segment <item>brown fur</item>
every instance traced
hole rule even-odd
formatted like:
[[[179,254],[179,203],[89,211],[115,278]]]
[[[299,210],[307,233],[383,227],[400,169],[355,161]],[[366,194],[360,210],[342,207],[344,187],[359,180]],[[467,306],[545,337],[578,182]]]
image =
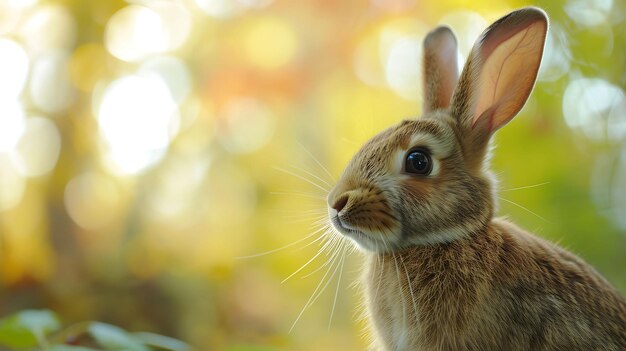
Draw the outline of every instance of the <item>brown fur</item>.
[[[403,250],[383,254],[385,258],[368,255],[365,276],[367,302],[373,325],[380,337],[377,347],[382,350],[621,350],[626,349],[626,304],[623,297],[591,267],[569,252],[530,234],[501,219],[495,219],[486,227],[467,238],[449,243],[432,246],[414,246]],[[390,321],[405,319],[410,338],[404,349],[396,346]]]
[[[493,133],[513,118],[532,90],[543,49],[548,20],[540,10],[530,8],[514,12],[490,26],[473,49],[448,105],[443,97],[450,98],[451,63],[438,51],[438,40],[445,40],[446,53],[457,43],[449,30],[434,30],[425,41],[425,66],[436,68],[425,72],[426,87],[439,90],[425,95],[427,109],[421,119],[405,121],[378,134],[359,150],[328,197],[330,217],[338,230],[364,249],[366,257],[364,280],[367,307],[377,350],[626,350],[626,299],[590,266],[574,255],[523,230],[504,220],[493,217],[496,204],[495,181],[489,170],[489,142]],[[434,169],[430,175],[407,174],[403,165],[406,155],[416,148],[429,152]],[[484,105],[485,111],[476,110],[477,100]],[[444,84],[435,83],[447,71]],[[522,45],[505,45],[509,39]],[[487,76],[487,81],[475,82]]]

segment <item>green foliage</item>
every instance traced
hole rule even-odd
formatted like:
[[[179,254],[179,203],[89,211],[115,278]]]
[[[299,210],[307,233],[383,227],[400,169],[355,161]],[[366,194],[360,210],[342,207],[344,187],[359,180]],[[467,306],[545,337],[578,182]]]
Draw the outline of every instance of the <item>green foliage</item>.
[[[53,312],[46,310],[26,310],[5,318],[0,321],[0,344],[16,348],[27,348],[35,346],[40,343],[45,339],[45,335],[59,330],[61,326],[59,320]]]
[[[157,334],[143,332],[132,333],[114,325],[98,322],[87,322],[74,325],[63,329],[59,319],[54,312],[47,310],[24,310],[0,319],[0,346],[5,346],[13,350],[67,351],[96,351],[101,350],[122,351],[149,351],[158,350],[181,351],[192,351],[190,346],[178,340]],[[90,344],[82,346],[78,345],[76,340]]]

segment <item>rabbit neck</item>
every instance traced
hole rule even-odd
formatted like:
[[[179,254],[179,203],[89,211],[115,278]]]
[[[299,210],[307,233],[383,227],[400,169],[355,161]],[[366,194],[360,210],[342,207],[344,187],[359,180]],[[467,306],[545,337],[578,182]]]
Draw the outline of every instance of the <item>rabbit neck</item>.
[[[386,253],[368,253],[365,273],[366,303],[373,329],[386,347],[392,350],[412,349],[426,345],[436,345],[444,340],[446,335],[458,334],[465,326],[476,303],[482,299],[487,290],[490,271],[487,267],[494,258],[488,255],[491,246],[497,246],[497,240],[490,224],[483,228],[455,241],[435,245],[415,246],[398,251]]]

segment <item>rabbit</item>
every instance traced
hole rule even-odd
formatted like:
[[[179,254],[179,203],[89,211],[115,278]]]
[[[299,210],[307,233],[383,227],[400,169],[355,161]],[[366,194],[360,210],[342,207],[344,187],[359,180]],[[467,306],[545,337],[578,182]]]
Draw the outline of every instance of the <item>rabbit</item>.
[[[530,7],[514,11],[489,26],[477,40],[460,75],[457,64],[457,42],[451,30],[443,25],[429,33],[424,40],[423,74],[424,80],[423,114],[420,118],[405,120],[373,137],[356,153],[327,197],[329,219],[336,230],[356,244],[364,254],[363,290],[374,350],[626,350],[626,299],[592,267],[580,258],[556,245],[527,232],[505,219],[494,217],[496,205],[496,182],[489,166],[491,136],[520,111],[532,91],[541,62],[548,26],[547,15],[539,8]]]

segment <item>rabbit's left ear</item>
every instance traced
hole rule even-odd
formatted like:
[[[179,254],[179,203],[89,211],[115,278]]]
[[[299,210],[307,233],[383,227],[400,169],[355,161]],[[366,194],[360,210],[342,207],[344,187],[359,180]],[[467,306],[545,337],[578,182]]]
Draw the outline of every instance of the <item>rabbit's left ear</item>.
[[[521,109],[532,91],[541,62],[548,25],[547,17],[542,10],[530,7],[515,11],[497,21],[485,30],[473,47],[453,96],[451,104],[452,113],[457,118],[461,128],[466,133],[473,134],[472,143],[486,142],[491,134],[511,120]]]
[[[445,26],[439,26],[428,34],[425,39],[423,45],[423,112],[425,113],[439,109],[444,109],[449,106],[453,91],[458,81],[457,43],[456,38],[450,28]]]

